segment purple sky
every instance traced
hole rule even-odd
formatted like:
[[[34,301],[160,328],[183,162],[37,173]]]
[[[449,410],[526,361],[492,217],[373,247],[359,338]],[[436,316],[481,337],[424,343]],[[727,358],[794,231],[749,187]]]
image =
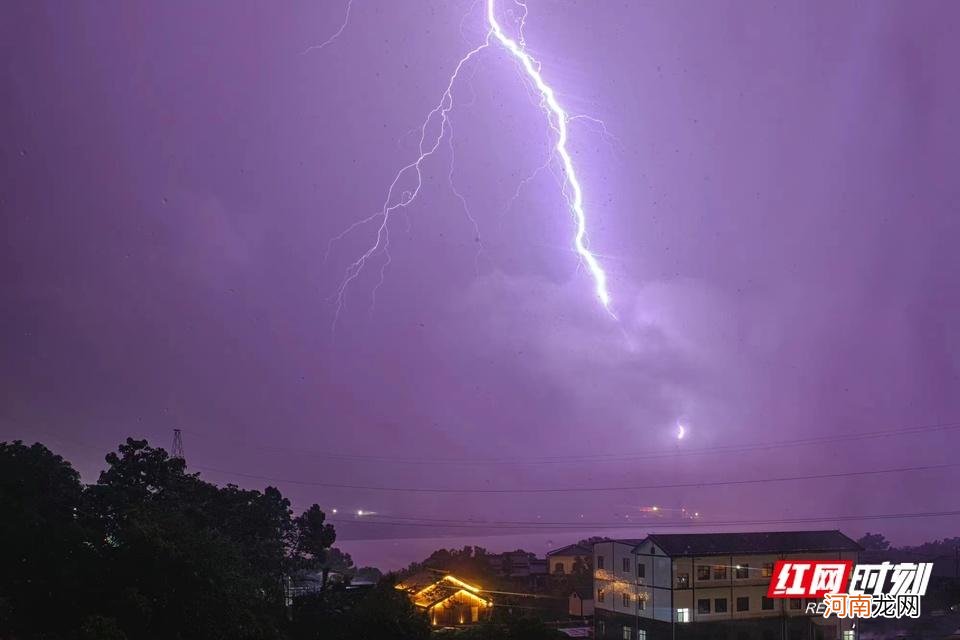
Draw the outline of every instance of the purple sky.
[[[535,97],[504,50],[493,45],[468,66],[454,91],[454,181],[479,225],[481,244],[448,182],[451,154],[446,146],[424,165],[424,185],[416,204],[392,220],[391,263],[372,306],[382,255],[351,284],[335,330],[332,299],[348,265],[372,243],[376,225],[361,226],[326,252],[330,238],[379,209],[394,173],[416,155],[415,128],[435,105],[458,58],[484,39],[482,4],[356,0],[341,38],[322,49],[301,53],[338,30],[347,3],[36,2],[9,5],[0,26],[3,144],[0,148],[0,439],[40,440],[61,452],[92,482],[106,452],[129,434],[169,447],[172,427],[182,427],[189,464],[212,481],[262,488],[270,477],[297,506],[337,507],[341,545],[360,562],[393,569],[439,547],[475,542],[495,550],[522,546],[538,552],[593,534],[642,536],[649,528],[531,531],[435,526],[428,518],[608,523],[643,520],[642,506],[697,510],[705,522],[954,510],[958,467],[834,479],[710,487],[717,481],[956,463],[960,428],[779,448],[690,455],[689,451],[960,422],[960,126],[958,5],[952,2],[531,2],[525,40],[569,113],[601,117],[613,139],[605,139],[590,121],[572,121],[570,146],[584,187],[591,244],[607,270],[618,322],[605,315],[571,249],[573,226],[555,179],[544,170],[511,198],[545,160],[552,141]],[[759,526],[881,531],[898,544],[957,534],[960,517]],[[478,489],[627,486],[703,482],[706,487],[577,493],[456,495],[328,488],[317,484]],[[359,509],[378,513],[355,524],[341,514]],[[373,524],[377,518],[415,518],[409,526]],[[674,440],[678,420],[689,427],[687,439]]]

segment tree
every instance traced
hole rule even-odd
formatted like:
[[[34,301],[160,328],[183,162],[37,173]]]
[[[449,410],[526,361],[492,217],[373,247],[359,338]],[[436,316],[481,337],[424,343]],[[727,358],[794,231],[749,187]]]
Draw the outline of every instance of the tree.
[[[99,528],[98,547],[101,574],[111,579],[95,581],[103,616],[114,619],[128,637],[151,639],[280,638],[284,615],[282,578],[287,567],[286,552],[292,527],[288,502],[275,489],[248,491],[231,486],[221,489],[185,472],[183,459],[169,457],[164,450],[152,448],[144,441],[129,439],[106,458],[108,467],[85,497],[91,525]]]
[[[39,444],[0,443],[0,638],[59,640],[269,640],[289,637],[286,580],[299,569],[335,566],[355,572],[350,555],[331,549],[336,533],[316,504],[294,519],[288,500],[275,488],[250,490],[231,485],[218,487],[185,470],[185,462],[142,440],[128,439],[105,458],[107,465],[96,484],[85,487],[68,463]],[[331,626],[357,631],[365,617],[379,619],[384,632],[380,637],[420,638],[424,618],[412,609],[406,595],[388,586],[359,601],[340,586],[325,613]],[[368,575],[379,573],[373,568],[363,568]]]
[[[331,567],[326,563],[328,551],[336,539],[335,531],[333,526],[325,523],[325,513],[315,504],[295,520],[297,535],[295,552],[302,568],[318,568],[322,571],[321,592],[325,591]],[[352,566],[352,559],[348,562]]]
[[[293,639],[298,640],[427,640],[430,636],[430,625],[425,615],[416,609],[405,592],[396,589],[393,579],[386,579],[376,586],[364,589],[332,589],[326,594],[302,598],[296,603],[292,631]]]
[[[64,460],[39,443],[28,447],[18,440],[12,443],[0,443],[0,636],[28,637],[32,634],[59,634],[79,626],[79,618],[87,599],[81,575],[92,560],[87,533],[77,518],[83,490],[78,473]]]
[[[866,550],[869,551],[885,551],[890,549],[890,543],[881,533],[874,534],[868,532],[856,541]]]

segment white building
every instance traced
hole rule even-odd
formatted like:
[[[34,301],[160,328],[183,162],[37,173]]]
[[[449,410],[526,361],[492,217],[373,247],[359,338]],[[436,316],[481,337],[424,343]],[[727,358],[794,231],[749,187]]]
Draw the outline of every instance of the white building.
[[[613,540],[594,544],[594,600],[596,637],[620,640],[704,639],[721,640],[856,640],[856,631],[852,621],[805,615],[805,602],[799,600],[767,599],[766,594],[774,564],[779,559],[848,559],[856,562],[861,547],[839,531],[806,531],[802,532],[655,534],[641,540]]]

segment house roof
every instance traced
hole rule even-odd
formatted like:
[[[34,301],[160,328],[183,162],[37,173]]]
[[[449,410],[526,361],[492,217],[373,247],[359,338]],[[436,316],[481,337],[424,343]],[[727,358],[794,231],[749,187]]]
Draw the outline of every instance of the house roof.
[[[669,556],[721,555],[726,554],[824,552],[851,551],[862,551],[861,546],[838,530],[811,531],[756,532],[736,533],[652,534],[647,537]]]
[[[572,544],[561,548],[550,551],[546,554],[548,558],[551,556],[587,556],[592,555],[592,549],[579,544]]]
[[[479,595],[480,589],[449,574],[440,574],[428,571],[422,571],[395,585],[397,589],[405,590],[409,593],[414,604],[419,607],[429,609],[446,600],[461,593],[489,604],[490,600]]]

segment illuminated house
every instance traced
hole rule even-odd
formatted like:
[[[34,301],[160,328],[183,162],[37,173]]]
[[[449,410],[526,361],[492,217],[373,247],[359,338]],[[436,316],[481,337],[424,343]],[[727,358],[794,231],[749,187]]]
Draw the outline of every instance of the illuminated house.
[[[407,592],[415,606],[426,613],[432,625],[441,626],[473,624],[488,618],[493,605],[492,600],[481,595],[480,588],[457,578],[452,575],[426,571],[413,575],[395,586]]]

